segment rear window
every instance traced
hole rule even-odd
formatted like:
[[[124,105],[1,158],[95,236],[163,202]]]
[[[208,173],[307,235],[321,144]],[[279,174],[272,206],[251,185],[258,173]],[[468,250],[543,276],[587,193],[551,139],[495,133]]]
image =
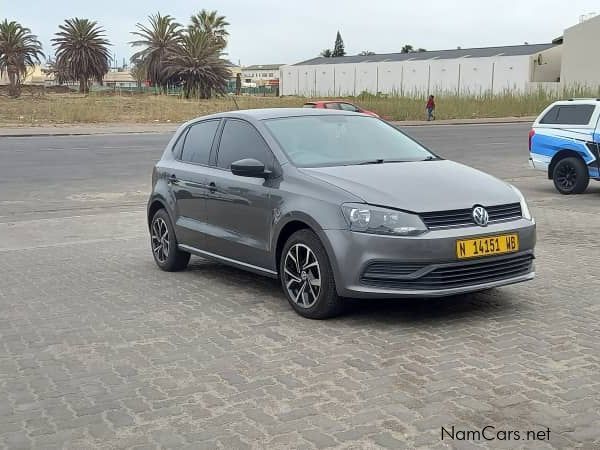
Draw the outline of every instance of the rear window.
[[[315,108],[316,105],[312,103],[307,103],[303,105],[303,108]]]
[[[541,124],[553,124],[576,125],[587,125],[590,121],[596,105],[589,105],[582,104],[578,105],[555,105],[540,121]]]

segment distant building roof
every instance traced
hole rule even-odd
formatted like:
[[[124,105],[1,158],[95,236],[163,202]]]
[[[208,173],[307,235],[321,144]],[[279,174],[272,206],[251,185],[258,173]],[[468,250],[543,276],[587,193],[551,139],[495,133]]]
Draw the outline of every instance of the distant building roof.
[[[278,70],[280,67],[286,65],[284,64],[265,64],[263,65],[254,65],[248,66],[243,68],[243,70]]]
[[[293,65],[310,65],[331,64],[396,61],[442,59],[449,59],[475,57],[510,56],[529,55],[542,51],[555,46],[552,42],[543,44],[531,44],[521,45],[477,48],[457,49],[430,51],[406,53],[395,53],[336,57],[319,57],[297,63]]]

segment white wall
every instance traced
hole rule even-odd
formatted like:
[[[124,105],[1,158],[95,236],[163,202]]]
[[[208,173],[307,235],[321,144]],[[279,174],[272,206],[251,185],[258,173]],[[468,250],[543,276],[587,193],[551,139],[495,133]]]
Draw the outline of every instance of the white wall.
[[[531,81],[536,82],[557,82],[560,77],[563,46],[556,46],[531,56],[531,68],[532,72]]]
[[[597,16],[582,23],[565,30],[564,35],[561,75],[561,83],[565,86],[580,85],[578,86],[600,87],[600,60],[599,56],[600,40],[600,16]]]
[[[486,92],[502,93],[506,90],[522,92],[529,88],[532,73],[533,59],[529,54],[519,56],[503,56],[480,58],[473,58],[414,60],[395,62],[285,66],[281,69],[280,95],[323,96],[350,96],[357,95],[364,91],[375,94],[379,92],[388,94],[413,95],[439,94],[444,93],[479,94]],[[534,81],[550,81],[540,74],[542,78]]]

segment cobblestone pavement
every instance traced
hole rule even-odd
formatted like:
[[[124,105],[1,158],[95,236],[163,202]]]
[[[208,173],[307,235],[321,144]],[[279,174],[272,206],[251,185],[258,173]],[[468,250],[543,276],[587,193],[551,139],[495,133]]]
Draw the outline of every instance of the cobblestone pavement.
[[[410,131],[443,155],[469,163],[516,183],[527,195],[538,223],[537,278],[533,281],[480,294],[436,300],[351,302],[348,314],[330,321],[302,320],[288,306],[276,282],[196,258],[186,272],[165,274],[154,267],[145,230],[143,201],[148,188],[147,167],[130,166],[131,178],[109,177],[113,158],[115,170],[128,164],[126,149],[137,137],[89,138],[90,152],[104,144],[107,161],[102,170],[85,171],[74,152],[67,166],[74,176],[60,184],[49,158],[46,177],[15,176],[24,166],[21,152],[33,154],[42,137],[0,141],[0,277],[0,449],[160,448],[354,448],[600,448],[600,275],[598,230],[600,226],[600,182],[582,196],[560,197],[542,175],[526,169],[526,144],[526,125],[485,126],[422,127]],[[168,136],[157,136],[136,154],[148,164],[157,157]],[[485,434],[494,441],[442,438],[442,427],[451,432],[454,425],[456,438],[490,425]],[[58,159],[83,138],[63,137],[52,140]],[[524,439],[527,431],[547,432],[550,440],[515,440],[515,430]],[[119,192],[138,193],[124,201]],[[500,440],[509,431],[513,431],[511,441]]]

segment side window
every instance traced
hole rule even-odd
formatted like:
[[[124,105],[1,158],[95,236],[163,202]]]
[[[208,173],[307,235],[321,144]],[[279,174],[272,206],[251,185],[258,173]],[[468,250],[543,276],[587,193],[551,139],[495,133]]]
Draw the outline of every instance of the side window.
[[[346,111],[357,112],[359,111],[358,108],[353,105],[345,103],[341,103],[340,106],[341,109]]]
[[[340,104],[336,103],[326,103],[325,106],[326,109],[340,109]]]
[[[540,123],[545,124],[557,124],[556,119],[558,112],[558,106],[554,106],[554,107],[550,109],[540,121]]]
[[[191,126],[186,136],[181,159],[182,161],[208,165],[211,148],[219,124],[219,120],[209,120],[211,121],[201,122]]]
[[[181,155],[185,139],[189,129],[185,129],[181,134],[176,142],[172,148],[172,152],[176,160],[177,159],[181,159]]]
[[[581,105],[558,105],[552,108],[542,119],[539,123],[548,124],[580,125],[588,125],[590,120],[596,106],[592,105],[579,104]]]
[[[218,167],[226,169],[230,169],[231,163],[241,159],[252,158],[264,163],[267,168],[272,168],[274,158],[269,148],[257,131],[248,123],[238,120],[228,120],[224,127],[219,147],[217,162]]]
[[[592,115],[594,111],[595,107],[594,105],[569,105],[567,106],[560,106],[557,119],[558,123],[577,125],[587,125],[590,121]]]

